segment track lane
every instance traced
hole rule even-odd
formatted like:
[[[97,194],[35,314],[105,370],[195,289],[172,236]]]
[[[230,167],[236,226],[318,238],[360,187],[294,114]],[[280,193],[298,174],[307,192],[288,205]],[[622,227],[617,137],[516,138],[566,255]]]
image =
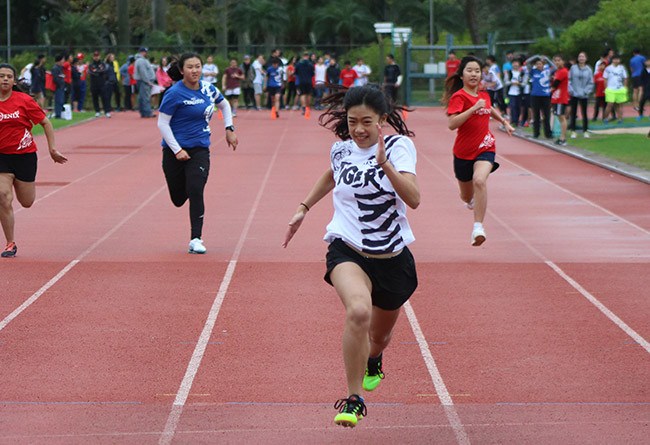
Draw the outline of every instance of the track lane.
[[[639,362],[634,352],[617,351],[607,356],[598,349],[614,347],[622,335],[564,284],[506,228],[490,220],[489,243],[483,249],[472,249],[465,240],[471,217],[457,202],[455,184],[442,174],[449,163],[446,150],[431,152],[421,141],[440,130],[434,128],[419,132],[416,142],[421,152],[419,175],[425,198],[422,207],[411,215],[417,240],[413,248],[420,268],[421,286],[412,303],[470,437],[486,443],[530,437],[561,437],[620,438],[621,430],[612,425],[624,425],[631,443],[643,432],[642,424],[634,423],[647,412],[642,405],[609,406],[577,405],[577,397],[593,389],[594,400],[620,392],[630,398],[639,377],[646,377],[641,366],[630,374],[623,367]],[[312,327],[339,335],[332,321],[341,323],[340,302],[321,278],[325,245],[321,240],[330,211],[325,203],[313,211],[287,252],[279,248],[288,217],[318,174],[326,167],[327,142],[321,154],[303,139],[313,133],[313,122],[295,120],[296,138],[287,142],[287,160],[278,163],[241,256],[241,262],[214,332],[224,325],[231,335],[224,341],[214,335],[179,427],[174,443],[210,443],[216,436],[238,444],[264,437],[272,444],[292,436],[345,440],[350,432],[329,426],[333,391],[344,386],[342,371],[336,337],[320,349],[306,349]],[[254,185],[259,163],[264,163],[266,143],[258,142],[245,155],[222,152],[213,168],[225,170],[210,178],[209,188],[217,183],[218,193],[212,194],[205,229],[218,220],[218,234],[208,230],[210,255],[200,259],[181,254],[174,239],[187,225],[185,210],[174,210],[162,195],[116,234],[115,241],[96,250],[84,272],[74,285],[88,277],[101,277],[95,292],[125,290],[131,286],[110,281],[133,271],[143,279],[143,292],[148,293],[146,278],[161,276],[152,291],[167,293],[164,283],[198,259],[198,276],[210,274],[217,284],[244,218],[244,211],[257,191]],[[435,434],[444,444],[456,441],[437,399],[405,318],[398,323],[395,341],[389,351],[399,362],[387,363],[388,376],[378,393],[372,395],[372,413],[354,434],[363,444],[389,437],[402,438],[416,430],[414,444]],[[43,433],[60,432],[74,434],[60,443],[83,442],[77,425],[58,419],[54,413],[68,412],[83,424],[95,424],[93,439],[156,444],[158,437],[150,431],[161,429],[173,397],[173,382],[181,379],[183,360],[176,360],[169,369],[157,367],[155,379],[166,395],[161,400],[149,398],[157,383],[124,385],[147,403],[136,407],[85,407],[92,415],[81,414],[81,409],[48,406],[45,418],[64,426],[59,430],[46,420],[38,426]],[[532,384],[521,380],[537,370],[540,364],[527,358],[536,347],[542,352],[542,375],[532,374],[540,398],[557,394],[569,384],[562,380],[555,387],[552,364],[559,360],[570,378],[577,370],[570,365],[574,353],[579,366],[598,364],[590,376],[627,377],[614,388],[594,388],[592,383],[580,377],[561,411],[555,406],[530,405],[538,400],[528,396],[520,407],[500,396],[526,395]],[[500,209],[500,198],[518,189],[511,184],[500,187],[498,180],[512,177],[518,186],[522,173],[505,166],[491,181],[491,209],[519,231],[527,222],[520,208],[526,208],[525,190],[512,200],[512,209]],[[571,260],[571,250],[583,260],[589,257],[590,243],[556,246],[551,235],[535,243],[535,249],[566,260],[560,265],[586,271],[609,258],[605,247],[597,248],[594,263]],[[615,246],[612,258],[623,269],[645,262],[628,258],[634,251],[634,235],[612,222],[603,224],[604,233],[614,227],[605,245]],[[502,285],[493,281],[495,274],[508,285],[497,302],[498,314],[479,304],[466,281],[468,270],[490,285],[484,294],[490,296]],[[206,302],[188,310],[183,328],[176,326],[171,335],[197,336],[207,310]],[[544,322],[557,329],[557,334],[540,333],[527,348],[510,343],[534,330],[510,325],[511,315],[518,315],[538,332]],[[302,393],[299,406],[264,404],[287,385],[287,380]],[[553,211],[570,208],[563,193],[550,192],[538,180],[529,184],[542,200],[551,198]],[[246,379],[261,354],[265,365],[276,371],[268,381]],[[518,283],[560,308],[550,314],[532,294],[523,299],[516,291]],[[153,356],[154,346],[132,362],[123,375],[135,375],[138,367],[145,379],[141,358]],[[11,418],[12,427],[22,417],[15,408],[0,410],[0,421]],[[499,369],[496,388],[486,390],[496,376],[479,372],[481,364]],[[118,260],[124,251],[119,246],[130,242],[137,247],[128,254],[133,263]],[[118,334],[113,340],[100,340],[119,348],[134,347]],[[128,305],[122,294],[116,302],[123,309],[139,314],[142,307]],[[191,352],[186,343],[184,350],[171,348],[166,353],[187,359]],[[302,303],[289,300],[298,282],[302,283]],[[107,373],[100,382],[100,392],[116,386]],[[568,323],[585,323],[582,331],[570,337]],[[323,289],[329,300],[313,302],[314,289]],[[174,307],[160,307],[159,317],[168,321]],[[596,287],[605,280],[597,271],[588,278]],[[305,375],[320,377],[329,369],[322,384],[306,380]],[[121,324],[118,319],[105,320],[107,331]],[[440,163],[442,171],[423,159],[425,154]],[[577,218],[590,219],[591,210],[580,209]],[[251,120],[251,124],[264,128],[263,116]],[[644,309],[643,302],[629,307],[630,313]],[[468,324],[467,314],[474,314],[480,324]],[[296,329],[295,339],[287,339],[288,326]],[[533,218],[534,226],[543,231],[545,222]],[[604,339],[602,343],[590,342],[589,333]],[[268,333],[264,338],[250,334],[257,329]],[[413,119],[418,130],[429,121]],[[299,309],[314,316],[296,318]],[[283,355],[297,356],[298,367]],[[528,311],[545,313],[538,321]],[[135,317],[126,324],[137,332]],[[572,236],[560,233],[561,244]],[[606,361],[606,357],[618,360],[619,366]],[[143,324],[155,317],[145,313]],[[581,340],[585,351],[572,343]],[[105,348],[99,357],[111,357]],[[283,354],[262,354],[279,349]],[[637,280],[625,284],[635,289]],[[87,388],[86,397],[98,389]],[[144,264],[155,260],[151,270]],[[243,118],[237,128],[246,128]],[[449,308],[440,303],[447,297]],[[58,314],[66,317],[65,307]],[[467,370],[475,371],[473,380]]]

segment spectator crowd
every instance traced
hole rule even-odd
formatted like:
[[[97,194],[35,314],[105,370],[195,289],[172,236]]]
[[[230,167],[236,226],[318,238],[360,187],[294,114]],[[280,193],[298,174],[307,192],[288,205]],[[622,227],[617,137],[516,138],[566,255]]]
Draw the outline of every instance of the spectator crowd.
[[[481,86],[490,94],[493,105],[506,115],[513,126],[533,127],[533,136],[552,138],[550,113],[557,116],[560,128],[556,143],[565,145],[567,133],[574,139],[581,128],[584,137],[589,137],[589,122],[621,123],[624,116],[624,105],[631,100],[638,120],[644,119],[646,103],[650,97],[650,62],[635,48],[629,62],[629,70],[622,62],[620,55],[609,49],[591,66],[584,51],[568,60],[559,55],[550,58],[543,55],[528,56],[508,52],[501,66],[493,55],[486,57]],[[142,118],[155,117],[154,111],[173,82],[167,72],[176,57],[163,57],[159,60],[148,56],[148,48],[142,47],[120,65],[113,53],[93,52],[89,61],[84,53],[55,55],[52,66],[42,54],[21,70],[21,79],[42,108],[46,108],[46,97],[51,98],[52,118],[61,118],[67,103],[73,112],[86,110],[86,95],[95,114],[109,118],[114,111],[138,110]],[[338,61],[336,55],[326,52],[320,55],[308,51],[286,59],[280,49],[274,49],[268,57],[263,54],[230,59],[228,66],[220,70],[211,55],[206,57],[202,70],[202,79],[218,86],[230,103],[235,115],[238,108],[254,110],[269,109],[278,117],[281,110],[301,110],[304,115],[310,107],[317,110],[323,109],[322,101],[338,86],[347,88],[366,85],[374,71],[362,59]],[[393,56],[388,54],[380,80],[387,95],[397,102],[403,75]],[[447,76],[453,74],[461,63],[454,51],[450,51],[446,62]],[[578,111],[581,121],[578,126]]]
[[[559,54],[551,58],[544,55],[527,56],[508,52],[503,63],[500,67],[494,55],[487,55],[483,69],[482,87],[489,95],[493,105],[506,116],[513,127],[533,127],[533,137],[538,138],[543,130],[545,138],[553,139],[550,115],[556,115],[558,124],[556,144],[565,145],[568,132],[573,139],[578,135],[577,117],[580,110],[582,136],[589,138],[589,121],[595,122],[600,120],[603,124],[623,123],[624,105],[631,100],[639,122],[643,119],[645,104],[650,96],[650,61],[635,48],[629,62],[629,69],[622,63],[621,55],[608,48],[593,66],[589,65],[586,52],[581,52],[574,58],[567,60]],[[449,51],[446,63],[447,77],[453,75],[461,63],[454,51]],[[593,111],[590,116],[588,109],[591,98],[593,101]]]
[[[176,57],[163,57],[158,61],[148,55],[148,48],[142,47],[120,65],[113,53],[102,53],[96,49],[89,58],[83,52],[55,55],[53,65],[48,65],[48,58],[41,54],[21,71],[20,80],[29,90],[42,108],[52,108],[51,118],[62,118],[67,103],[71,112],[85,111],[89,107],[96,116],[110,118],[113,112],[137,110],[142,118],[155,117],[154,111],[161,103],[165,90],[173,84],[167,72]],[[341,65],[334,54],[326,52],[321,55],[309,52],[286,59],[278,48],[267,57],[262,53],[253,58],[246,54],[241,61],[233,57],[221,72],[211,55],[205,58],[202,70],[202,79],[219,87],[230,103],[235,115],[238,107],[253,110],[272,109],[278,118],[281,110],[302,110],[303,115],[310,108],[318,110],[323,108],[322,102],[338,85],[347,88],[367,85],[373,71],[360,57],[354,64],[346,59]],[[402,74],[392,55],[388,55],[382,81],[385,91],[397,102]]]

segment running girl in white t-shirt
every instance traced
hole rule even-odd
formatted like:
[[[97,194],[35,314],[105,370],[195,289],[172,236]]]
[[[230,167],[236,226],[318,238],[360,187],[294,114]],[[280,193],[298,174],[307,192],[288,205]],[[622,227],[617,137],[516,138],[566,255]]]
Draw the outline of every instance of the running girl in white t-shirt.
[[[333,190],[334,215],[327,228],[325,240],[330,243],[327,255],[325,280],[335,288],[346,310],[345,328],[343,334],[343,354],[349,396],[336,402],[335,407],[339,411],[334,420],[336,424],[352,428],[367,412],[361,390],[373,391],[383,378],[382,353],[389,342],[402,305],[408,300],[418,286],[414,259],[407,246],[414,240],[406,215],[406,207],[417,208],[420,202],[420,192],[416,177],[416,149],[409,136],[413,135],[401,117],[401,108],[393,106],[377,86],[362,86],[328,96],[324,101],[329,108],[320,118],[320,124],[332,131],[342,140],[333,144],[330,154],[331,165],[315,184],[300,205],[290,222],[283,246],[287,246],[311,208]],[[381,126],[388,124],[399,134],[384,137]]]

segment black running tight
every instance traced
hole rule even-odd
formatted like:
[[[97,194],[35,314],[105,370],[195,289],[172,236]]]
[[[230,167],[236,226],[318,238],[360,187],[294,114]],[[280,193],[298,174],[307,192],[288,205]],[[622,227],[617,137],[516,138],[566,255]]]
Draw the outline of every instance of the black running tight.
[[[178,161],[172,151],[167,148],[163,148],[163,156],[162,165],[171,199],[175,206],[180,207],[189,199],[190,203],[189,208],[190,213],[191,233],[190,239],[201,238],[204,215],[204,189],[208,178],[210,166],[210,153],[208,148],[196,148],[186,149],[190,157],[188,161]]]

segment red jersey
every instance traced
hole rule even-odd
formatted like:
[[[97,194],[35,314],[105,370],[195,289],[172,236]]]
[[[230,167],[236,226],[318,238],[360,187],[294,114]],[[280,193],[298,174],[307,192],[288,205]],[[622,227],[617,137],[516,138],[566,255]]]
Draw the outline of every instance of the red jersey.
[[[347,88],[351,87],[354,83],[355,79],[359,78],[358,77],[358,73],[353,69],[343,69],[341,72],[340,77],[343,86]]]
[[[453,149],[453,155],[461,159],[472,160],[477,158],[480,153],[487,152],[495,152],[496,147],[494,138],[489,129],[489,123],[491,112],[491,104],[489,95],[483,91],[479,91],[477,96],[473,96],[462,89],[461,89],[453,94],[449,101],[447,112],[449,116],[461,113],[473,107],[480,98],[485,100],[485,107],[475,111],[458,129]]]
[[[564,67],[557,70],[554,75],[554,83],[559,82],[559,85],[553,90],[551,98],[551,104],[569,104],[569,94],[568,89],[569,73],[567,68]]]
[[[449,77],[456,73],[460,65],[461,61],[458,59],[454,60],[447,60],[446,63],[446,73],[447,77]]]
[[[64,78],[64,82],[68,84],[72,84],[72,66],[69,62],[65,61],[63,65]]]
[[[31,130],[34,124],[42,122],[46,115],[45,113],[31,96],[21,92],[13,91],[10,97],[5,101],[0,101],[0,133],[2,136],[0,139],[0,153],[5,154],[19,154],[36,152],[37,148],[32,135]]]
[[[595,92],[595,97],[604,97],[605,95],[606,82],[603,76],[603,72],[596,72],[594,76]]]
[[[77,69],[80,75],[80,79],[81,81],[85,81],[87,77],[88,69],[88,65],[86,64],[82,64],[77,66]]]
[[[295,73],[295,66],[293,65],[288,65],[286,68],[287,78],[287,82],[292,83],[290,82],[295,82],[296,78]]]

